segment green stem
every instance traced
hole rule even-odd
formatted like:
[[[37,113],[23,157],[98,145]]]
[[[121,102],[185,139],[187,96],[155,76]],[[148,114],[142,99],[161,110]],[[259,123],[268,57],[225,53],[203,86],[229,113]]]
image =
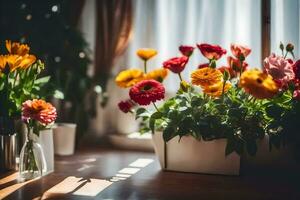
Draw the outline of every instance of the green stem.
[[[178,74],[180,81],[183,81],[181,74],[182,73],[178,73]]]
[[[287,56],[288,52],[287,50],[284,56],[284,60]]]
[[[144,73],[147,73],[147,62],[148,61],[144,60]]]
[[[152,102],[152,103],[157,111],[158,112],[160,112],[158,108],[154,102]]]
[[[222,100],[224,100],[224,94],[225,90],[226,80],[223,81],[222,92]]]

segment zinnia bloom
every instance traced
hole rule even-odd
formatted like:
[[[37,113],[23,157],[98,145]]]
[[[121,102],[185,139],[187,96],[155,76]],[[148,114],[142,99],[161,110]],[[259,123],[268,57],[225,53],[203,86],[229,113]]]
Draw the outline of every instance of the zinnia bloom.
[[[136,105],[135,104],[132,100],[129,99],[125,101],[120,101],[118,104],[119,109],[125,113],[131,112],[132,108]]]
[[[227,53],[225,49],[224,49],[218,45],[202,44],[197,44],[197,46],[203,55],[204,56],[208,59],[210,60],[213,59],[217,60],[223,56],[221,55],[223,55]]]
[[[209,86],[203,88],[203,92],[208,95],[214,97],[220,97],[222,95],[223,89],[223,82],[220,82],[213,85]],[[224,93],[225,93],[231,88],[231,84],[229,83],[225,83],[224,89]]]
[[[227,59],[228,64],[234,71],[239,72],[241,71],[241,65],[242,67],[242,72],[246,70],[248,66],[248,63],[244,62],[243,61],[242,66],[240,60],[235,58],[231,56],[228,56]]]
[[[28,120],[36,120],[40,122],[41,124],[46,125],[50,124],[50,123],[54,122],[57,116],[56,109],[52,104],[46,102],[46,101],[39,99],[35,99],[33,100],[29,100],[25,101],[22,105],[22,118],[24,122],[28,123]]]
[[[277,94],[278,92],[278,87],[275,81],[274,82],[272,76],[268,74],[256,69],[252,69],[252,70],[245,71],[242,75],[240,79],[240,85],[245,91],[246,92],[259,99],[264,99],[271,98]]]
[[[219,70],[210,68],[211,67],[208,67],[196,70],[191,74],[192,84],[204,87],[210,86],[220,82],[222,82],[223,76],[221,72]]]
[[[115,81],[118,86],[123,88],[127,88],[132,86],[138,82],[144,79],[144,74],[141,70],[137,69],[128,69],[130,70],[125,70],[119,73],[116,78]]]
[[[234,56],[239,59],[244,58],[245,58],[251,53],[251,49],[248,47],[244,45],[232,44],[231,45],[231,51]]]
[[[179,45],[179,50],[182,54],[183,55],[189,57],[191,56],[194,50],[194,47],[192,46],[185,45],[181,45],[180,47]]]
[[[143,80],[132,87],[129,92],[129,95],[132,100],[140,105],[149,105],[152,101],[153,103],[164,98],[165,93],[165,89],[163,85],[159,82],[154,80]]]
[[[6,46],[7,50],[10,54],[14,54],[18,55],[23,56],[27,54],[28,54],[30,49],[28,45],[24,44],[22,44],[15,42],[11,43],[11,41],[10,40],[6,40]]]
[[[136,53],[137,53],[137,54],[142,60],[146,61],[155,56],[156,54],[157,56],[157,51],[155,49],[147,48],[141,48],[143,49],[138,49]]]
[[[180,57],[175,57],[168,60],[163,63],[163,67],[170,70],[174,73],[179,73],[183,71],[188,61],[189,60],[187,56],[184,56]]]
[[[161,69],[156,69],[146,74],[146,79],[153,79],[159,82],[163,82],[163,81],[166,77],[168,74],[168,70],[167,70],[163,68],[159,68]]]
[[[287,84],[295,78],[295,75],[293,69],[293,63],[292,63],[288,60],[280,56],[276,56],[275,54],[271,54],[269,57],[265,58],[264,63],[264,70],[269,74],[278,82],[282,83],[283,86],[287,85]]]
[[[293,98],[300,101],[300,89],[296,90],[293,92]]]
[[[293,73],[294,71],[296,81],[299,82],[300,80],[300,60],[296,61],[293,65]]]

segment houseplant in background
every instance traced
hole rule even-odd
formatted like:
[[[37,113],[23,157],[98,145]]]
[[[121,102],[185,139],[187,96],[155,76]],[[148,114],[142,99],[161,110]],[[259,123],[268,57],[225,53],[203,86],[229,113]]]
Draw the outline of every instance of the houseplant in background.
[[[232,44],[231,48],[232,56],[227,57],[228,65],[219,67],[216,62],[228,51],[217,45],[199,44],[197,46],[202,54],[207,58],[208,62],[200,65],[191,75],[191,84],[181,78],[181,73],[185,68],[194,49],[190,46],[183,46],[179,48],[183,56],[173,58],[163,63],[163,67],[178,75],[181,82],[178,91],[175,96],[167,100],[158,107],[155,102],[164,98],[165,88],[159,81],[153,80],[145,73],[139,72],[139,76],[132,76],[132,69],[121,72],[116,79],[118,85],[119,76],[127,74],[123,84],[128,83],[130,100],[118,106],[125,112],[134,112],[142,121],[142,132],[150,130],[154,133],[153,137],[155,150],[158,155],[162,167],[168,170],[222,174],[239,174],[240,158],[244,151],[251,155],[255,155],[258,149],[257,142],[264,139],[267,134],[272,138],[278,134],[282,138],[284,133],[280,133],[281,128],[275,130],[273,124],[282,125],[277,119],[281,114],[274,114],[273,106],[277,104],[292,106],[292,92],[297,99],[297,90],[287,92],[286,86],[277,80],[274,74],[265,66],[263,71],[258,69],[248,69],[248,65],[245,61],[247,56],[252,52],[247,46]],[[148,110],[136,105],[145,106],[153,103],[154,111]],[[292,76],[286,83],[295,89],[293,82],[295,80]],[[284,62],[292,62],[282,56]],[[270,139],[271,145],[275,139]],[[283,67],[281,72],[288,69]],[[285,98],[289,92],[289,98]],[[292,110],[297,113],[300,111]]]
[[[1,106],[0,110],[1,128],[1,143],[5,145],[1,145],[1,163],[1,169],[14,169],[14,167],[17,152],[16,145],[15,122],[21,119],[21,105],[25,100],[33,98],[39,98],[44,95],[44,88],[50,77],[40,77],[40,74],[44,68],[44,64],[33,55],[29,54],[30,47],[26,45],[9,41],[5,42],[7,53],[4,55],[0,55],[0,100]],[[11,161],[9,166],[4,165],[6,161]],[[7,152],[8,149],[12,152]]]
[[[29,100],[25,101],[22,105],[22,120],[26,123],[27,129],[26,139],[21,151],[20,157],[19,176],[21,180],[28,180],[32,179],[37,178],[43,175],[43,173],[47,172],[47,165],[45,156],[43,150],[41,146],[38,142],[38,135],[34,134],[39,134],[40,128],[48,126],[54,122],[57,116],[55,106],[54,108],[51,104],[39,99],[35,99],[33,100]]]

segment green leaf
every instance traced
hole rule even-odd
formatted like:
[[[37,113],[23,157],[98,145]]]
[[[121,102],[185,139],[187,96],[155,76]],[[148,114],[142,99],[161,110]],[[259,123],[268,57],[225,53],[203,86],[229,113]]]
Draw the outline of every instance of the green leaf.
[[[141,115],[143,114],[148,111],[144,108],[142,106],[140,109],[139,107],[136,111],[136,117],[135,118],[137,119],[144,116]]]
[[[172,138],[176,136],[175,129],[175,127],[168,125],[163,131],[163,138],[165,142],[167,142],[172,139]]]
[[[152,132],[153,133],[154,133],[155,127],[155,123],[156,119],[158,119],[162,117],[162,113],[160,112],[156,112],[152,114],[149,120],[149,126]]]
[[[49,82],[49,81],[51,77],[50,76],[47,76],[40,78],[34,81],[35,84],[44,84],[48,82]]]

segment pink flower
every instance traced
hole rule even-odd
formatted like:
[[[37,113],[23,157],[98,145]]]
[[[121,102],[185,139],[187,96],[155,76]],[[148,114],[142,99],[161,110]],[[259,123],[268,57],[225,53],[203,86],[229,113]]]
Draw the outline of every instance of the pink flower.
[[[241,71],[241,64],[240,60],[237,59],[231,56],[228,56],[227,59],[228,64],[234,71],[239,72]],[[247,63],[243,61],[242,64],[242,72],[246,70],[248,66],[248,63]]]
[[[218,45],[204,44],[197,44],[197,46],[203,55],[204,56],[208,59],[210,60],[213,59],[217,60],[221,58],[222,56],[223,55],[227,53],[227,51]]]
[[[192,55],[194,48],[193,46],[184,45],[180,45],[182,46],[179,46],[179,50],[182,54],[183,55],[189,57]]]
[[[296,61],[293,65],[293,70],[295,74],[295,78],[298,83],[300,80],[300,60]]]
[[[300,89],[296,90],[293,92],[293,98],[297,100],[300,100]]]
[[[271,54],[269,57],[265,58],[264,63],[264,69],[267,73],[271,75],[275,81],[280,83],[283,85],[281,86],[286,86],[289,82],[293,80],[295,76],[293,69],[293,64],[288,60],[280,56],[276,56],[275,54]]]
[[[46,102],[46,101],[39,99],[35,99],[33,100],[29,100],[25,101],[22,105],[22,118],[25,123],[28,123],[29,120],[36,120],[40,122],[41,124],[46,125],[50,124],[50,123],[54,122],[57,116],[56,109],[52,104]]]
[[[231,51],[234,56],[239,59],[240,59],[242,55],[243,58],[245,58],[251,53],[251,49],[249,47],[242,45],[235,44],[231,44]]]

